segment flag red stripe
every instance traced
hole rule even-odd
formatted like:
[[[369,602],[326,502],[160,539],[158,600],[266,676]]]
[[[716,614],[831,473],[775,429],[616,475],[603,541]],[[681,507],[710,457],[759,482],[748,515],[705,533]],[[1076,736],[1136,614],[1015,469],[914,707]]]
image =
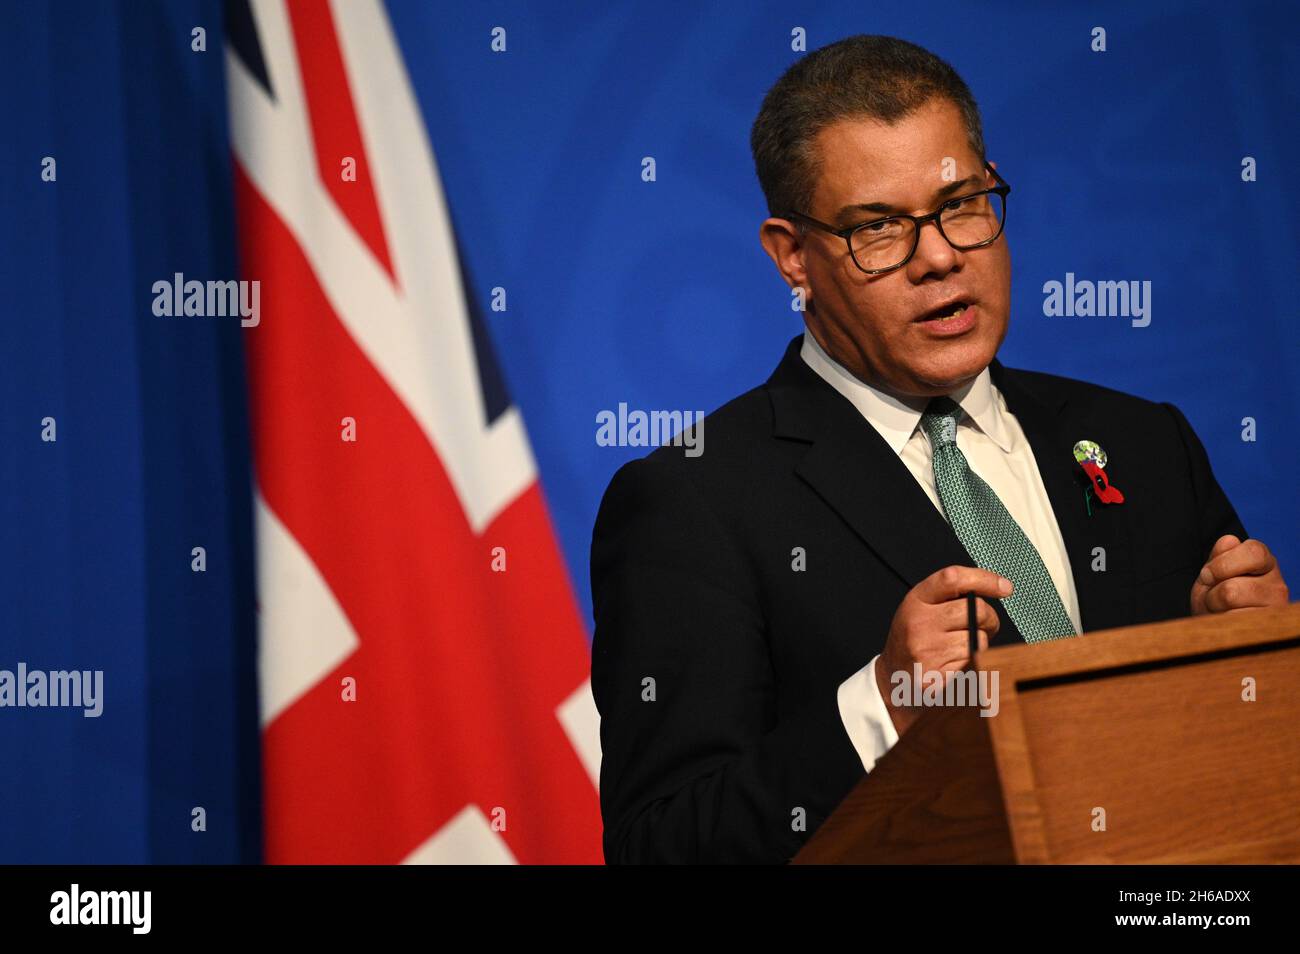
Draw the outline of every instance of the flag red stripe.
[[[341,51],[328,4],[319,0],[291,0],[288,7],[296,44],[304,94],[312,130],[318,168],[324,184],[336,204],[391,277],[396,280],[374,191]],[[343,180],[343,158],[355,160],[355,181]]]

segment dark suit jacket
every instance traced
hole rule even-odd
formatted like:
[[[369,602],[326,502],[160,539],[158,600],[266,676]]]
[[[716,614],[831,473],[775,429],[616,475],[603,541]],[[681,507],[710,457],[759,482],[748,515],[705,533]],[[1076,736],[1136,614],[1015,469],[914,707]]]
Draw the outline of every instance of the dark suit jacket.
[[[703,420],[703,455],[686,458],[681,447],[666,446],[619,469],[606,492],[592,533],[591,574],[595,622],[591,686],[602,718],[601,802],[607,862],[786,862],[865,773],[837,711],[837,686],[882,650],[894,613],[907,591],[930,573],[950,564],[975,565],[950,527],[896,454],[851,404],[802,362],[798,336],[767,383],[737,398]],[[1189,590],[1217,536],[1246,533],[1212,472],[1203,446],[1179,410],[1076,380],[1004,367],[995,360],[990,373],[1030,442],[1068,552],[1085,632],[1189,615]],[[1098,442],[1108,454],[1107,474],[1126,497],[1123,505],[1085,504],[1085,478],[1071,452],[1080,438]],[[1022,639],[998,601],[1001,623],[994,645]],[[796,547],[806,552],[806,570],[792,570]],[[1093,570],[1096,548],[1104,548],[1105,570]],[[806,831],[794,830],[798,809],[806,813]]]

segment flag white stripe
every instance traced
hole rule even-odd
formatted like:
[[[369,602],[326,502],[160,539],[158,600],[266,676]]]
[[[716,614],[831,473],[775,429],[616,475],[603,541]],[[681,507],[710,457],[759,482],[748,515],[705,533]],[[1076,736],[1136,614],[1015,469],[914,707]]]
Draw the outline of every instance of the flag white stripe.
[[[357,649],[360,639],[312,560],[258,493],[255,500],[259,618],[258,662],[261,721],[264,728]]]
[[[557,709],[557,716],[572,746],[580,758],[594,785],[598,788],[601,757],[599,730],[600,718],[592,693],[590,679],[586,679]]]
[[[489,820],[478,806],[470,804],[403,860],[401,864],[416,865],[465,864],[518,864],[516,859],[499,832],[494,831]]]

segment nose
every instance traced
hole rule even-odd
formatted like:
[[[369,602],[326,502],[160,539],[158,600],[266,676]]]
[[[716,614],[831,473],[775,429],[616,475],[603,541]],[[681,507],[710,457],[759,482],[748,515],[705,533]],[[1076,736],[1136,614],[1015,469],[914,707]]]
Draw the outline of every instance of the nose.
[[[915,252],[907,267],[909,277],[914,283],[919,283],[929,277],[945,277],[949,272],[960,270],[964,261],[963,253],[953,247],[941,233],[935,220],[932,219],[921,224],[917,247]]]

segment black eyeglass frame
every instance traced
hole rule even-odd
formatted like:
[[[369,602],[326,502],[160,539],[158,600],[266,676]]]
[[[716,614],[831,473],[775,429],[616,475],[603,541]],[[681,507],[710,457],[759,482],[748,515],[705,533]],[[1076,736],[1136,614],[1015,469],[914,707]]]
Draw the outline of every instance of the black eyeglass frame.
[[[883,274],[905,266],[914,255],[918,247],[922,226],[928,221],[933,221],[940,234],[955,250],[968,251],[986,247],[996,242],[1004,231],[1006,219],[1006,198],[1011,190],[1010,186],[986,160],[984,167],[1000,184],[994,187],[947,199],[933,212],[920,216],[901,214],[887,216],[859,223],[840,229],[798,212],[788,212],[782,217],[792,221],[802,222],[844,239],[854,265],[861,271],[870,275]],[[966,200],[983,194],[996,194],[1001,197],[1003,208],[998,230],[992,237],[981,242],[969,245],[959,245],[951,241],[944,232],[939,216],[952,203]],[[858,261],[853,251],[852,234],[861,228],[894,220],[910,220],[914,226],[912,247],[902,261],[895,265],[879,269],[866,269]]]

